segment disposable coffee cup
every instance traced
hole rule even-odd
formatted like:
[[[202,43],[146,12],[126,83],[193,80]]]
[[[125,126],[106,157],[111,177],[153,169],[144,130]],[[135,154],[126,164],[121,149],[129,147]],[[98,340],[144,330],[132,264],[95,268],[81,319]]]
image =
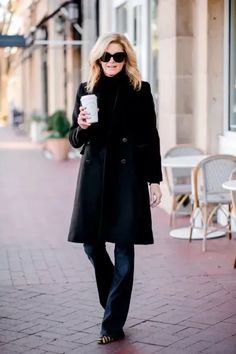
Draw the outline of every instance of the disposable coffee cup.
[[[89,94],[89,95],[82,96],[81,99],[82,106],[86,108],[89,117],[88,120],[89,123],[94,123],[98,122],[98,113],[97,100],[97,96],[93,94]]]

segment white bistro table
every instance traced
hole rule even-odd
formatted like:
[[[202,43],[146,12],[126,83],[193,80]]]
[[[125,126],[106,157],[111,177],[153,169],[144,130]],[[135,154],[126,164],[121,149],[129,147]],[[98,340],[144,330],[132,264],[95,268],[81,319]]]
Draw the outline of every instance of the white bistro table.
[[[236,191],[236,180],[230,180],[225,182],[222,184],[222,186],[223,188],[231,191]]]
[[[230,190],[232,192],[236,192],[236,180],[231,180],[224,182],[222,185],[223,188],[227,190]],[[236,268],[236,259],[235,257],[234,264],[234,268]],[[235,211],[236,213],[236,210]]]
[[[233,193],[235,193],[236,191],[236,180],[229,180],[225,182],[222,185],[223,188],[230,191],[231,192],[231,196],[234,208],[235,208],[235,206],[233,200]],[[236,208],[234,211],[236,215]]]
[[[205,158],[209,156],[210,155],[190,155],[188,156],[183,156],[169,157],[165,158],[162,160],[162,164],[164,167],[179,168],[194,168],[201,161]],[[172,229],[170,232],[170,236],[174,238],[185,239],[189,239],[190,233],[190,226],[188,227],[183,227]],[[225,234],[224,230],[214,230],[210,227],[210,232],[207,236],[207,238],[216,238],[224,236]],[[203,239],[203,232],[204,231],[199,228],[194,228],[193,231],[192,236],[192,240],[199,240]],[[201,221],[201,220],[197,221],[195,221],[195,224],[200,225]],[[199,217],[200,218],[200,214]]]
[[[164,167],[179,168],[193,168],[202,160],[207,157],[209,156],[207,155],[188,155],[190,156],[185,156],[167,157],[163,159],[162,160],[162,164]]]

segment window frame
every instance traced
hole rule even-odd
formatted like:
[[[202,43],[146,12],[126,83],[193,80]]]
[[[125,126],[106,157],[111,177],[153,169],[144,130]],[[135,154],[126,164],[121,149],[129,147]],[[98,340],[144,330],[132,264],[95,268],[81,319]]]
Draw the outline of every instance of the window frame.
[[[231,36],[230,32],[231,26],[231,15],[230,11],[231,7],[231,1],[233,0],[227,0],[229,1],[225,1],[225,6],[224,10],[225,12],[224,16],[225,20],[224,33],[224,44],[225,42],[224,49],[224,131],[227,136],[234,136],[235,138],[236,130],[231,130],[231,122],[230,124],[231,116],[231,106],[230,108],[231,101],[230,97],[231,93],[230,73],[231,57],[230,59],[231,43]]]
[[[138,60],[140,60],[139,67],[142,74],[143,79],[150,81],[149,62],[150,64],[150,52],[149,48],[150,48],[149,40],[150,36],[149,35],[150,33],[148,25],[149,23],[149,0],[113,0],[113,29],[115,32],[117,27],[116,20],[116,9],[126,3],[128,10],[127,18],[128,20],[127,33],[125,33],[135,48],[133,41],[134,33],[133,18],[134,8],[140,5],[142,6],[141,18],[142,34],[142,43],[143,47],[142,49],[142,53],[147,53],[147,55],[142,55],[140,59],[138,56]],[[137,55],[141,53],[137,53]]]

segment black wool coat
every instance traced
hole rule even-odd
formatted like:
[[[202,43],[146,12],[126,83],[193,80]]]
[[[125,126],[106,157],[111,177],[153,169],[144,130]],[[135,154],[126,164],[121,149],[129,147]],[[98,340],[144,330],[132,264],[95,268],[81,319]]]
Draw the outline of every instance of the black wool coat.
[[[93,93],[98,96],[99,118],[98,123],[94,123],[87,129],[82,129],[78,126],[77,119],[79,113],[80,101],[81,96],[88,94],[85,83],[80,85],[76,97],[75,107],[73,113],[73,121],[69,135],[70,144],[75,148],[82,147],[82,155],[69,233],[68,241],[82,243],[110,242],[124,244],[149,244],[153,243],[148,183],[159,183],[162,179],[159,137],[156,127],[156,119],[153,100],[149,83],[143,82],[140,90],[134,90],[125,74],[121,74],[114,78],[101,78]]]

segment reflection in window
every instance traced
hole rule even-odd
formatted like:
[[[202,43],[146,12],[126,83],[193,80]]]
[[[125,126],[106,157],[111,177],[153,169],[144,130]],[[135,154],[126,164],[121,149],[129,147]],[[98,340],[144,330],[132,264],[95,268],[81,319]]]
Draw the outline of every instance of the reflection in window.
[[[127,26],[127,3],[125,3],[120,6],[116,8],[116,27],[117,31],[123,33],[123,34],[127,34],[128,29]]]
[[[229,72],[229,83],[230,87],[229,102],[229,130],[234,131],[236,131],[236,0],[231,0],[230,3],[230,54],[229,59],[230,57]]]
[[[159,49],[158,30],[158,0],[151,0],[150,5],[150,11],[151,27],[150,31],[151,45],[151,61],[150,70],[151,68],[150,77],[150,81],[155,99],[156,101],[158,97],[158,53]]]
[[[142,49],[142,6],[140,5],[138,5],[133,7],[133,43],[136,53],[138,65],[141,70],[142,67],[142,58],[143,54]]]

